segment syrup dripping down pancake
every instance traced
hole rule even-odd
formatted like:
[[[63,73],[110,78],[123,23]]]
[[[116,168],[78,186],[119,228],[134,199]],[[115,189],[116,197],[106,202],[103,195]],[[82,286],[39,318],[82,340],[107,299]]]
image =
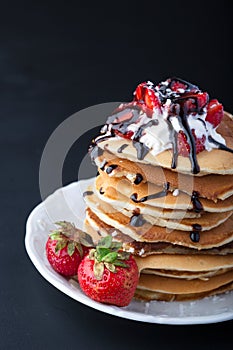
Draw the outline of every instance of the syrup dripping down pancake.
[[[200,226],[200,230],[203,232],[214,228],[218,226],[222,223],[226,221],[232,214],[232,212],[227,212],[223,213],[203,213],[201,217],[197,219],[195,218],[181,218],[181,220],[174,220],[162,218],[160,216],[140,215],[144,223],[143,225],[137,224],[136,226],[141,226],[141,230],[144,231],[148,230],[151,225],[153,226],[157,225],[169,229],[173,230],[173,229],[185,231],[193,231],[198,221],[198,231]],[[85,196],[85,200],[87,204],[91,209],[94,212],[108,224],[114,226],[117,224],[113,221],[116,221],[118,225],[123,225],[130,226],[131,219],[134,215],[139,216],[134,214],[134,212],[123,209],[119,211],[108,203],[101,200],[97,197],[93,190],[92,194]]]
[[[95,186],[98,193],[101,193],[101,198],[109,202],[124,201],[130,204],[140,206],[142,204],[143,206],[148,205],[164,209],[181,210],[192,210],[197,212],[191,196],[181,191],[176,197],[173,192],[169,191],[168,190],[167,195],[156,198],[152,198],[143,202],[134,202],[131,198],[132,194],[137,194],[137,198],[139,199],[159,193],[163,191],[164,187],[158,186],[151,183],[141,183],[137,185],[133,184],[126,178],[121,178],[111,177],[102,171],[100,169],[100,174],[95,181]],[[233,196],[224,200],[220,200],[216,202],[203,198],[198,198],[199,205],[203,211],[214,212],[223,212],[233,210]]]
[[[116,229],[124,234],[124,235],[129,236],[129,241],[136,241],[148,243],[164,242],[191,248],[198,249],[196,250],[215,248],[233,241],[233,220],[232,216],[222,224],[215,228],[208,231],[201,232],[199,242],[193,242],[190,238],[190,232],[175,230],[167,230],[166,228],[158,226],[153,226],[145,224],[143,230],[140,228],[132,227],[129,223],[129,218],[119,214],[120,217],[115,213],[111,216],[101,212],[96,212],[88,207],[87,212],[94,222],[95,221],[97,226],[105,225]]]
[[[88,208],[86,212],[86,218],[84,226],[85,231],[89,233],[97,243],[101,236],[112,235],[114,239],[123,243],[124,250],[128,251],[137,256],[146,257],[151,255],[160,254],[169,254],[202,255],[208,254],[209,255],[220,255],[233,254],[233,240],[229,243],[221,245],[222,246],[206,249],[197,249],[174,244],[173,243],[161,242],[149,243],[151,242],[141,242],[133,240],[127,235],[124,234],[115,228],[103,222]]]
[[[104,171],[113,165],[117,165],[109,176],[112,177],[118,177],[122,178],[125,177],[134,183],[138,174],[141,176],[141,181],[145,183],[148,182],[162,187],[165,182],[169,182],[171,191],[172,190],[178,189],[190,195],[191,196],[194,191],[199,193],[200,197],[206,198],[215,201],[219,199],[223,200],[233,195],[233,175],[222,175],[210,174],[202,177],[182,174],[157,166],[130,161],[126,159],[118,157],[114,154],[104,151],[100,156],[96,157],[95,161],[100,170],[103,169]]]

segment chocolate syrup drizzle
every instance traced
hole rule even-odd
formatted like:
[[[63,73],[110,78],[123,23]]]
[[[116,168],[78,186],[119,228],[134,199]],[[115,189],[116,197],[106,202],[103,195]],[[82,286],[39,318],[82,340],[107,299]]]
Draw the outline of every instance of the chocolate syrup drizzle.
[[[96,141],[93,141],[89,148],[89,150],[88,150],[90,155],[91,161],[95,166],[95,159],[103,154],[104,151],[100,148],[99,148],[95,142]]]
[[[99,192],[102,196],[105,192],[103,191],[103,187],[102,186],[99,190]]]
[[[133,139],[133,145],[135,148],[137,152],[137,156],[138,160],[143,160],[150,150],[146,145],[138,141],[134,141]]]
[[[233,149],[229,148],[223,144],[218,142],[219,141],[214,140],[210,135],[208,138],[209,141],[213,143],[217,146],[218,146],[218,149],[221,150],[226,151],[232,153],[233,153]]]
[[[202,231],[202,226],[198,224],[193,224],[192,227],[193,227],[193,231],[190,234],[190,239],[194,242],[196,243],[199,242],[200,238],[200,231]]]
[[[138,174],[137,172],[136,177],[134,181],[135,186],[136,185],[140,184],[143,180],[143,176],[139,173]]]
[[[146,223],[146,221],[141,214],[135,214],[131,217],[130,221],[130,225],[135,227],[139,227]]]
[[[117,168],[117,165],[115,164],[111,164],[113,165],[108,166],[105,170],[107,174],[111,174],[113,170]]]
[[[90,196],[88,195],[92,195],[95,193],[92,191],[87,191],[83,192],[83,197]]]
[[[127,144],[123,144],[123,145],[119,147],[117,151],[118,153],[122,153],[125,148],[129,146]]]
[[[99,168],[103,171],[106,165],[107,165],[107,161],[106,160],[102,160],[104,161],[100,164]]]
[[[152,199],[161,198],[167,196],[168,191],[170,186],[169,182],[166,182],[164,185],[164,189],[161,191],[157,193],[142,197],[143,198],[137,199],[138,195],[137,193],[133,193],[130,197],[131,200],[136,203],[140,203],[145,202]]]
[[[200,201],[199,196],[199,192],[195,191],[192,192],[191,201],[193,205],[193,210],[198,213],[199,213],[203,211],[203,206],[201,202]]]
[[[200,172],[200,168],[197,161],[196,154],[196,149],[195,140],[190,129],[187,116],[191,112],[202,114],[204,111],[200,104],[196,94],[200,91],[197,86],[180,79],[176,78],[171,78],[170,81],[168,79],[168,84],[163,84],[158,88],[158,92],[161,100],[165,102],[168,98],[172,101],[168,114],[167,121],[170,133],[170,138],[173,148],[173,154],[171,168],[174,169],[177,167],[178,153],[177,142],[177,138],[178,134],[174,129],[171,120],[172,117],[177,117],[179,124],[187,139],[190,149],[189,156],[191,164],[192,173],[196,174]],[[185,87],[185,93],[179,94],[171,89],[173,83],[176,82],[182,83]],[[194,107],[190,111],[190,107],[188,107],[188,100],[191,100]]]

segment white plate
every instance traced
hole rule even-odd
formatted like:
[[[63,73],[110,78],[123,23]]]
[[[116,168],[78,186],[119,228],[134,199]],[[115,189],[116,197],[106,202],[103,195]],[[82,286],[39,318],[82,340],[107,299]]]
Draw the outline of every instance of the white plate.
[[[82,197],[82,192],[92,179],[73,183],[56,191],[34,209],[27,220],[25,243],[28,254],[36,268],[41,273],[44,278],[61,291],[79,302],[106,313],[124,318],[151,323],[170,324],[201,324],[218,322],[233,319],[233,293],[227,293],[220,296],[211,297],[196,301],[190,302],[160,302],[156,301],[150,302],[142,302],[134,300],[128,306],[123,308],[105,305],[94,301],[85,296],[75,281],[64,278],[55,272],[50,266],[46,258],[45,251],[45,244],[50,230],[55,228],[54,222],[64,220],[70,221],[82,228],[85,214],[85,203]]]

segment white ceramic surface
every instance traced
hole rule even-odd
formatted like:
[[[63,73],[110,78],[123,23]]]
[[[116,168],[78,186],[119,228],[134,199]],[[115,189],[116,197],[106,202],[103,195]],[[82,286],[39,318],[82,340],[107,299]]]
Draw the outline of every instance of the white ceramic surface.
[[[61,291],[79,302],[106,313],[128,319],[152,323],[169,324],[199,324],[219,322],[227,320],[233,319],[233,293],[227,293],[220,296],[211,297],[196,301],[190,302],[142,302],[134,300],[126,307],[121,308],[102,304],[94,301],[85,296],[79,287],[78,283],[73,280],[69,280],[64,278],[55,272],[50,266],[46,258],[45,251],[45,245],[49,231],[55,227],[54,222],[64,220],[73,222],[77,226],[82,227],[85,213],[85,203],[82,196],[83,192],[92,179],[88,179],[73,183],[56,191],[34,209],[27,220],[25,242],[27,252],[34,265],[44,278]]]

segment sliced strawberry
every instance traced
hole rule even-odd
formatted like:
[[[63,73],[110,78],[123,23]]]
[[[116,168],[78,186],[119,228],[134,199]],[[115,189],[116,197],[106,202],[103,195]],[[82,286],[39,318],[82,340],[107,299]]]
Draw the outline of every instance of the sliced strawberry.
[[[144,88],[148,85],[146,84],[148,83],[144,82],[140,84],[139,84],[136,89],[134,94],[135,96],[135,100],[138,101],[142,101],[143,103],[144,95]]]
[[[191,113],[196,114],[200,113],[203,108],[207,105],[209,98],[209,97],[208,93],[204,92],[203,94],[202,92],[196,93],[192,92],[188,92],[183,95],[185,97],[184,104],[186,107],[187,112],[188,114]]]
[[[178,91],[180,89],[186,90],[187,88],[187,86],[183,83],[179,81],[173,81],[171,84],[171,90],[174,91]]]
[[[207,121],[213,125],[215,127],[217,127],[220,123],[223,117],[224,113],[223,107],[221,103],[219,103],[217,99],[212,99],[209,103],[207,107],[207,112],[206,121]]]
[[[193,98],[188,98],[186,102],[185,100],[185,105],[187,109],[187,113],[189,114],[190,113],[194,113],[194,115],[197,111],[197,108],[195,99]]]
[[[178,154],[185,157],[188,157],[190,153],[190,146],[187,140],[187,138],[184,132],[182,131],[181,130],[178,134],[177,142],[178,150]],[[205,149],[205,145],[204,145],[206,138],[204,134],[202,137],[203,138],[197,138],[195,134],[195,130],[193,129],[192,129],[192,134],[195,140],[196,150],[196,154],[200,153],[202,151]]]
[[[151,89],[146,88],[145,91],[144,99],[145,101],[146,106],[150,109],[158,108],[160,107],[160,103],[156,95],[155,96],[155,92]]]
[[[200,109],[206,106],[209,100],[209,96],[207,92],[201,92],[197,94],[198,108]]]
[[[160,108],[160,102],[158,98],[155,94],[155,92],[149,84],[149,83],[144,82],[140,84],[139,84],[136,89],[134,94],[135,96],[135,101],[136,101],[140,104],[145,104],[146,107],[153,110],[155,108]]]
[[[124,134],[119,131],[120,130],[115,129],[114,131],[116,135],[117,135],[123,138],[127,139],[131,139],[131,138],[134,134],[135,133],[131,130],[130,130],[125,133]]]

